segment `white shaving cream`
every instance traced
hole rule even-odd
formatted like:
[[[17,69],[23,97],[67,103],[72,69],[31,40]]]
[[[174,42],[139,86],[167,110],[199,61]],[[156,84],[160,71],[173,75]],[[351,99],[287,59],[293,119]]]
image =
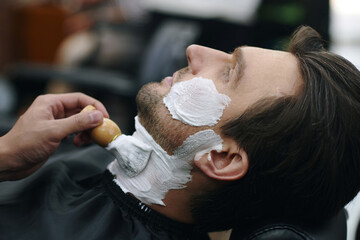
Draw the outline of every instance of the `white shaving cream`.
[[[200,77],[197,77],[190,80],[176,83],[174,84],[169,93],[163,100],[164,103],[170,112],[173,118],[181,121],[185,124],[196,126],[214,126],[220,119],[226,106],[230,103],[231,99],[227,95],[221,94],[218,92],[212,80]]]
[[[208,130],[200,131],[193,135],[189,136],[179,148],[171,156],[157,144],[152,137],[141,124],[136,116],[135,121],[136,132],[131,136],[120,137],[116,139],[109,145],[108,150],[115,149],[119,153],[114,161],[109,164],[108,168],[110,172],[117,176],[114,180],[121,188],[125,193],[130,192],[138,199],[147,204],[156,204],[165,205],[162,200],[170,189],[180,189],[185,187],[185,184],[191,180],[191,163],[195,156],[200,157],[199,154],[203,155],[209,153],[213,150],[220,151],[222,148],[222,138],[212,130]],[[128,176],[133,174],[133,169],[142,168],[145,163],[146,168],[137,175],[130,178]],[[120,166],[125,164],[126,166]]]
[[[118,161],[119,166],[121,167],[125,174],[129,177],[134,177],[140,173],[146,166],[151,154],[152,150],[150,146],[146,144],[134,137],[121,134],[123,135],[118,136],[115,140],[110,143],[106,149],[110,151],[115,157]]]

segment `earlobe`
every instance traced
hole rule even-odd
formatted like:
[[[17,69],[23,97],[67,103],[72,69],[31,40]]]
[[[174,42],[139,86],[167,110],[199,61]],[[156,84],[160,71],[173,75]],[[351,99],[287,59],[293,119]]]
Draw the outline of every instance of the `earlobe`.
[[[205,174],[212,178],[219,180],[234,180],[238,179],[242,177],[247,173],[249,164],[248,160],[248,156],[243,148],[239,148],[235,141],[229,140],[223,144],[223,149],[219,152],[214,150],[207,154],[203,155],[200,159],[196,160],[195,163]]]

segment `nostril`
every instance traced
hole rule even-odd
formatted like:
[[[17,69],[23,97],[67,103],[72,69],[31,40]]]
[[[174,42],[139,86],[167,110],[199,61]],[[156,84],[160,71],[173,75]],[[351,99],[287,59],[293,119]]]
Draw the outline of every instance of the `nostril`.
[[[192,58],[192,45],[191,45],[187,47],[186,52],[187,59],[188,65],[188,67],[191,73],[194,74],[193,72],[192,63],[193,65]]]
[[[187,59],[190,72],[195,75],[200,70],[201,66],[202,59],[201,48],[200,46],[193,44],[189,46],[188,46],[186,50]]]
[[[191,45],[187,47],[186,52],[187,60],[189,64],[191,63],[191,59],[192,47],[194,45]]]

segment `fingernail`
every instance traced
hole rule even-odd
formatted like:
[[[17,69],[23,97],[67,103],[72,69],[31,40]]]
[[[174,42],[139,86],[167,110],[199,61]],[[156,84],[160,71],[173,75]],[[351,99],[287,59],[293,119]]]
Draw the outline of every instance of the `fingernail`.
[[[101,112],[97,111],[91,111],[89,114],[90,119],[91,123],[101,123],[101,122],[103,118],[103,116]]]

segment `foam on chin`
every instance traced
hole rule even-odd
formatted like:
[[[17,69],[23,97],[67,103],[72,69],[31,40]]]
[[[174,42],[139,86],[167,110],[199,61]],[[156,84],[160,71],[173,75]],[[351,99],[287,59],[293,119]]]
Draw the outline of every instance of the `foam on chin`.
[[[138,199],[147,204],[154,204],[165,205],[162,200],[164,199],[167,192],[172,189],[180,189],[185,187],[185,184],[191,180],[191,163],[199,151],[203,154],[209,153],[213,150],[221,151],[222,147],[222,138],[212,130],[208,130],[200,131],[193,135],[189,136],[179,148],[171,156],[157,144],[152,137],[141,124],[136,116],[135,121],[136,132],[131,136],[127,136],[127,139],[131,138],[136,142],[141,142],[140,146],[132,143],[126,144],[130,141],[122,141],[118,143],[114,142],[110,148],[115,148],[118,153],[127,152],[120,156],[108,165],[109,171],[117,177],[114,180],[121,188],[125,193],[130,192]],[[142,161],[147,163],[146,168],[137,175],[133,177],[129,177],[120,165],[122,161],[128,162],[131,161]],[[139,152],[135,157],[132,152]]]

